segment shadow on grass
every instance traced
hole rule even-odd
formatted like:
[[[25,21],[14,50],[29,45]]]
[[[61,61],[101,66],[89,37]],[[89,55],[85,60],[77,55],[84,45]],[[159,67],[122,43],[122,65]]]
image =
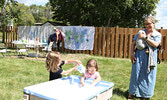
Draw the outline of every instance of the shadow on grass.
[[[119,88],[115,88],[113,91],[113,94],[127,98],[129,93],[128,90],[124,92],[125,91],[120,90]]]

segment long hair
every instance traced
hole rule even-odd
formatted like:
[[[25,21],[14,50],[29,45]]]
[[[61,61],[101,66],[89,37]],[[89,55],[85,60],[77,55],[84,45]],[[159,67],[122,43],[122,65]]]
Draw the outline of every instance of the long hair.
[[[46,67],[48,71],[56,72],[60,69],[59,66],[61,62],[60,54],[61,53],[52,51],[47,55],[46,62]]]
[[[96,60],[92,59],[91,59],[87,62],[86,69],[88,69],[88,67],[95,67],[96,71],[98,71],[98,66]]]

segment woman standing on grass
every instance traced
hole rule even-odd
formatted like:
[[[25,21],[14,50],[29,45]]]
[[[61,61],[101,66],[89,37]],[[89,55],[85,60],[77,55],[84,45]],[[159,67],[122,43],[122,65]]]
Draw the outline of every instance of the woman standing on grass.
[[[142,100],[146,100],[152,97],[154,93],[154,89],[155,85],[157,68],[157,47],[160,45],[161,41],[161,34],[155,30],[155,21],[153,17],[151,16],[150,16],[145,19],[145,25],[146,29],[142,30],[142,34],[138,35],[138,33],[134,38],[131,47],[131,59],[132,65],[131,78],[129,88],[129,93],[128,100],[133,100],[133,99],[135,96],[140,98]],[[146,48],[142,49],[143,50],[136,49],[136,51],[135,51],[135,47],[137,42],[136,43],[137,38],[142,39],[150,46],[151,46],[152,54],[153,54],[151,57],[150,53],[150,49],[148,54],[146,51]],[[150,62],[154,64],[150,66]],[[135,52],[135,54],[134,55],[134,50]],[[152,60],[149,59],[152,58]]]

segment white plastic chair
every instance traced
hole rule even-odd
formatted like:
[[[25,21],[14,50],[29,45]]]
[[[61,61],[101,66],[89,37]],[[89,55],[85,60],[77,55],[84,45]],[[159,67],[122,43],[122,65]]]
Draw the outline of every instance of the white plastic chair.
[[[25,54],[24,55],[27,56],[25,55],[27,54],[28,56],[28,49],[27,49],[25,44],[16,44],[17,50],[16,49],[17,57],[21,55],[22,54],[22,55],[24,54],[22,53],[27,53],[26,54]]]
[[[11,56],[9,54],[10,50],[5,47],[7,46],[3,43],[0,43],[0,52],[3,56],[4,58],[6,55]]]
[[[43,55],[45,58],[47,53],[52,51],[52,48],[53,42],[50,42],[49,45],[45,46],[43,50],[42,48]]]

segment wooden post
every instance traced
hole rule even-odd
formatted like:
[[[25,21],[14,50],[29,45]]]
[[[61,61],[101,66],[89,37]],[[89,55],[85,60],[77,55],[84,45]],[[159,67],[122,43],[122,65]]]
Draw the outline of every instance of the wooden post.
[[[128,28],[129,36],[128,40],[129,38],[128,45],[128,53],[130,59],[131,56],[131,50],[132,38],[132,34],[130,28]]]
[[[116,30],[115,39],[115,52],[114,53],[116,59],[118,56],[118,47],[119,35],[119,28],[120,27],[116,26]]]
[[[167,31],[163,31],[163,27],[162,26],[159,32],[162,34],[161,43],[162,49],[164,50],[162,54],[161,53],[160,51],[158,55],[158,57],[161,59],[159,60],[165,59],[163,60],[167,60],[167,54],[166,56],[167,50],[167,42],[166,44],[167,40],[167,33],[164,33]]]
[[[165,61],[167,61],[167,36],[164,36],[164,44],[162,49],[164,49],[163,56]]]
[[[128,37],[127,28],[125,28],[124,32],[125,32],[124,45],[124,55],[123,55],[125,59],[127,56],[127,47]]]
[[[106,42],[106,56],[109,57],[109,48],[110,36],[110,30],[109,29],[111,28],[107,27],[107,31],[106,35],[107,33],[106,37],[107,35],[106,39],[107,37]]]
[[[115,40],[114,41],[115,33],[115,28],[112,28],[110,33],[111,37],[110,42],[110,56],[113,57],[114,55],[114,48],[115,50],[114,46]]]
[[[102,55],[104,58],[105,54],[105,45],[106,47],[105,43],[105,39],[106,41],[105,37],[106,33],[106,28],[104,27],[101,29],[103,30],[102,33]]]
[[[93,51],[95,56],[97,53],[97,44],[98,32],[98,27],[95,27],[95,31],[94,40],[94,50]]]
[[[99,27],[99,33],[98,37],[99,35],[98,42],[98,55],[101,56],[101,44],[102,32],[102,27]]]
[[[119,57],[122,58],[123,54],[123,36],[124,36],[123,32],[123,28],[121,28],[120,36],[120,40],[119,44],[120,42],[119,47]]]

